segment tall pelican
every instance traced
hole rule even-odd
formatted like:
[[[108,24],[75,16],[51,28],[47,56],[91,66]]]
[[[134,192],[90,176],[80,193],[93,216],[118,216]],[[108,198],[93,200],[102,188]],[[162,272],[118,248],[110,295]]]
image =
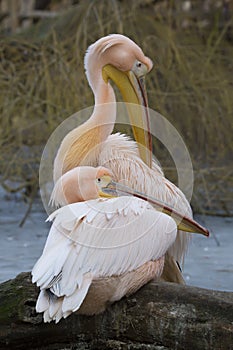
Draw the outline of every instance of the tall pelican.
[[[49,216],[49,220],[54,220],[42,255],[32,270],[33,280],[41,289],[36,306],[36,311],[44,313],[44,321],[49,322],[53,320],[56,322],[76,311],[83,314],[94,314],[99,313],[105,309],[107,304],[119,300],[125,295],[129,295],[153,278],[159,278],[163,270],[165,253],[174,242],[177,234],[177,226],[175,221],[169,216],[154,209],[152,205],[142,199],[126,196],[111,198],[113,189],[115,197],[117,184],[112,181],[112,173],[104,167],[95,168],[87,166],[81,166],[73,169],[64,174],[56,183],[53,193],[53,201],[62,207]],[[197,232],[207,234],[206,230],[190,219],[183,218],[181,222]],[[132,191],[133,195],[139,193]],[[153,199],[149,199],[153,205]]]
[[[54,163],[54,183],[66,172],[78,166],[104,166],[111,170],[115,179],[119,182],[123,180],[134,189],[144,193],[149,194],[174,208],[182,214],[192,218],[192,210],[183,192],[165,177],[162,170],[156,161],[152,160],[152,149],[147,108],[132,108],[136,105],[147,107],[147,98],[144,81],[145,75],[151,70],[153,65],[151,60],[145,56],[140,47],[127,37],[117,34],[113,34],[100,39],[89,47],[85,56],[84,62],[87,78],[95,98],[95,106],[92,115],[85,123],[69,132],[62,141],[57,153]],[[176,262],[182,263],[189,240],[189,236],[182,232],[178,232],[175,241],[168,250],[165,266],[165,272],[162,276],[165,280],[185,283]],[[128,111],[136,142],[121,134],[111,134],[116,120],[116,101],[115,94],[110,82],[114,83],[119,89],[125,102],[128,102]]]

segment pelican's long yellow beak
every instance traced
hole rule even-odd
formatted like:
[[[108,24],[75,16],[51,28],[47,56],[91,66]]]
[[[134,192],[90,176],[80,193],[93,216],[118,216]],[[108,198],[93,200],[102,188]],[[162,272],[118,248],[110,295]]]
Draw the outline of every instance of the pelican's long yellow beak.
[[[149,116],[147,95],[145,85],[145,76],[137,77],[132,71],[128,71],[124,72],[119,70],[112,65],[108,64],[103,67],[102,73],[104,81],[108,82],[109,79],[112,80],[119,89],[125,102],[127,103],[126,106],[129,116],[135,139],[138,145],[140,155],[143,161],[150,167],[152,166],[152,140],[150,130]]]
[[[188,232],[199,233],[209,237],[209,231],[194,220],[184,216],[171,207],[167,204],[160,201],[155,198],[135,190],[127,186],[118,183],[111,180],[107,185],[107,186],[102,188],[100,196],[109,197],[116,197],[120,196],[129,195],[134,196],[147,201],[157,210],[162,212],[170,216],[174,219],[177,224],[177,228],[182,231]]]

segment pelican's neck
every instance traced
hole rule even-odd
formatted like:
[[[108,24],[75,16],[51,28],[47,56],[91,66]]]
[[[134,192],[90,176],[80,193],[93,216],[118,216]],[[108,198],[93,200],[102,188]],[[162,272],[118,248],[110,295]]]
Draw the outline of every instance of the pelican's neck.
[[[112,133],[116,119],[116,103],[115,94],[112,87],[111,87],[110,83],[105,83],[101,78],[100,82],[97,88],[93,89],[95,100],[95,104],[93,112],[89,120],[88,119],[88,123],[92,127],[99,127],[97,128],[94,129],[99,133],[99,138],[100,142],[104,142],[111,133]]]
[[[77,166],[83,165],[98,166],[98,159],[103,143],[112,132],[116,118],[116,104],[115,95],[113,89],[109,83],[106,84],[103,80],[102,75],[98,85],[95,90],[91,85],[95,98],[95,104],[93,112],[90,118],[85,123],[69,132],[62,141],[54,162],[54,182],[56,182],[61,176],[63,174]]]

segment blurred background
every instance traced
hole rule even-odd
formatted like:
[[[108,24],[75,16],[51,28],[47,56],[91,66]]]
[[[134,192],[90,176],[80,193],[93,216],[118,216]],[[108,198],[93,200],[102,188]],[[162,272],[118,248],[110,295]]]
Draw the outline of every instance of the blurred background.
[[[92,105],[94,101],[84,73],[83,60],[87,47],[100,37],[112,33],[121,33],[133,39],[154,62],[154,69],[147,77],[147,85],[149,106],[162,114],[174,125],[183,138],[189,151],[193,163],[195,179],[194,191],[191,203],[195,214],[203,214],[198,219],[213,228],[212,238],[207,242],[212,242],[213,248],[226,246],[229,251],[220,251],[229,263],[221,267],[223,279],[219,282],[220,288],[233,289],[233,279],[230,280],[230,287],[222,287],[222,281],[231,276],[233,271],[232,247],[233,181],[233,112],[233,21],[233,3],[229,0],[146,0],[142,1],[110,0],[0,0],[0,182],[1,190],[0,221],[2,234],[0,253],[6,273],[0,280],[12,277],[12,268],[16,263],[12,260],[22,243],[21,263],[28,259],[32,250],[26,232],[35,234],[38,239],[44,241],[43,210],[38,198],[38,172],[41,154],[47,140],[56,127],[66,118],[81,109]],[[154,140],[154,153],[162,165],[166,175],[172,181],[177,182],[176,170],[164,147]],[[202,258],[211,265],[210,247],[203,241],[203,246],[195,251],[203,251]],[[18,266],[19,272],[30,267],[43,248],[39,245],[38,252],[34,252],[29,264]],[[191,279],[191,285],[196,283],[193,271],[186,273],[187,281]],[[13,241],[17,241],[17,249],[11,253]],[[219,254],[214,250],[211,254]],[[190,259],[190,267],[194,264]],[[24,227],[20,230],[19,225]]]

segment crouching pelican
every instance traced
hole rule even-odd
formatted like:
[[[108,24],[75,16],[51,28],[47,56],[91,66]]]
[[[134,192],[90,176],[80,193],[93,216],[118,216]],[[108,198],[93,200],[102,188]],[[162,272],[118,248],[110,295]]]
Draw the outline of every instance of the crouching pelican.
[[[66,172],[80,165],[97,166],[104,166],[110,169],[117,181],[124,181],[134,189],[152,196],[174,208],[182,214],[192,218],[192,211],[189,203],[180,189],[166,179],[160,166],[152,158],[152,147],[147,106],[147,98],[144,79],[146,75],[153,67],[152,61],[146,56],[138,45],[124,35],[114,34],[100,39],[89,47],[84,60],[87,78],[95,98],[95,106],[92,115],[85,123],[69,132],[62,141],[55,158],[53,175],[55,183]],[[163,279],[173,282],[184,283],[181,273],[176,261],[182,264],[189,240],[189,236],[184,232],[178,231],[175,241],[170,245],[166,257],[166,273],[162,275]],[[111,134],[116,120],[116,99],[111,83],[112,81],[119,89],[125,102],[128,102],[127,107],[136,142],[121,134]]]
[[[72,169],[65,174],[57,181],[52,194],[52,201],[57,205],[63,206],[50,215],[49,220],[54,220],[42,255],[32,270],[33,282],[37,284],[41,290],[37,301],[36,310],[44,313],[44,321],[49,322],[53,320],[58,323],[61,318],[66,318],[73,312],[78,312],[84,314],[94,314],[102,312],[108,304],[134,292],[153,278],[159,278],[163,270],[165,253],[174,242],[177,235],[177,222],[167,215],[171,215],[173,210],[150,197],[146,200],[145,195],[119,184],[121,197],[116,197],[118,184],[112,181],[112,174],[108,169],[101,167],[96,168],[85,166]],[[178,227],[208,235],[208,231],[191,219],[185,218],[176,213],[175,218],[178,222]],[[161,211],[165,210],[166,214],[156,210],[154,206]],[[127,196],[123,194],[130,194],[133,196]]]

